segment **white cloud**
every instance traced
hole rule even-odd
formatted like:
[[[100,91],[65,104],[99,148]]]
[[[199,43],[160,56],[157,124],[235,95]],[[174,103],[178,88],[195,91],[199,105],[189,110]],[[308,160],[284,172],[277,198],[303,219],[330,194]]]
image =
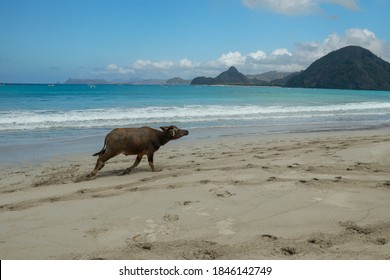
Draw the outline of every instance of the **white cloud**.
[[[121,67],[115,64],[109,64],[102,70],[98,70],[97,73],[111,73],[122,74],[126,74],[133,73],[134,71],[134,70],[128,67]]]
[[[278,48],[268,53],[258,50],[245,55],[238,52],[230,52],[221,56],[217,61],[208,63],[208,65],[214,69],[219,69],[223,71],[222,66],[234,65],[239,66],[239,70],[247,74],[256,74],[272,70],[289,72],[302,70],[308,67],[311,63],[332,51],[336,50],[349,45],[357,45],[368,49],[385,60],[390,61],[390,44],[378,39],[374,33],[367,29],[352,28],[347,30],[341,35],[334,33],[327,36],[323,41],[298,43],[292,51],[285,48]],[[224,64],[220,62],[225,62]]]
[[[358,0],[242,0],[242,2],[246,7],[254,9],[265,9],[274,12],[287,15],[300,15],[312,13],[320,10],[321,3],[329,3],[341,6],[348,9],[355,11],[359,10]]]
[[[353,28],[346,30],[345,34],[341,36],[336,33],[331,34],[322,42],[301,43],[297,44],[297,48],[295,52],[295,55],[300,57],[302,60],[304,59],[313,61],[325,55],[330,52],[349,45],[355,45],[363,47],[370,50],[370,51],[386,60],[389,60],[390,54],[386,51],[388,44],[381,40],[379,40],[373,32],[367,29]]]
[[[133,63],[133,67],[136,69],[143,69],[150,66],[153,63],[149,60],[144,60],[140,59],[138,60]]]
[[[245,74],[258,74],[270,71],[281,71],[286,72],[299,71],[306,68],[317,59],[333,51],[349,45],[357,45],[368,49],[385,60],[390,61],[390,44],[377,38],[373,32],[367,29],[353,28],[346,30],[344,34],[331,33],[321,41],[297,43],[293,49],[281,48],[266,52],[262,50],[258,50],[244,54],[238,51],[231,51],[221,55],[214,60],[195,62],[187,58],[180,59],[176,61],[168,61],[166,60],[156,61],[140,59],[127,66],[119,66],[115,64],[109,64],[97,74],[116,74],[127,75],[127,77],[145,78],[171,78],[177,76],[188,79],[191,79],[197,76],[209,76],[214,77],[231,66],[237,66],[239,71]]]
[[[292,54],[285,48],[280,48],[282,49],[277,49],[272,52],[272,55],[275,56],[282,56],[286,55],[288,56],[292,56]]]
[[[241,53],[236,51],[234,52],[230,52],[226,54],[222,54],[218,59],[218,62],[221,64],[226,66],[241,65],[245,63],[246,57],[241,55]]]
[[[151,65],[153,65],[153,67],[160,69],[170,69],[174,64],[173,62],[169,61],[158,61],[160,62],[155,62]]]
[[[266,59],[267,58],[267,54],[264,52],[260,50],[256,50],[258,51],[249,54],[248,57],[249,57],[257,61]]]
[[[352,28],[354,29],[349,29],[346,31],[345,40],[345,44],[348,45],[359,45],[371,50],[372,52],[377,53],[381,53],[383,52],[384,42],[376,38],[375,34],[369,30],[368,29],[364,29]]]
[[[301,70],[304,67],[296,62],[293,54],[287,48],[278,48],[269,53],[260,50],[244,55],[239,52],[229,52],[220,56],[216,61],[209,61],[200,65],[204,69],[215,69],[216,72],[220,72],[224,70],[229,66],[237,66],[241,72],[248,74],[257,74],[273,70],[280,71],[286,71],[288,72]]]
[[[140,59],[133,63],[134,70],[135,69],[139,69],[137,70],[146,69],[156,69],[167,70],[171,68],[174,64],[172,61],[158,61],[144,60]]]
[[[180,67],[185,68],[192,68],[196,67],[196,64],[194,63],[190,60],[186,58],[185,58],[181,60],[180,61]]]

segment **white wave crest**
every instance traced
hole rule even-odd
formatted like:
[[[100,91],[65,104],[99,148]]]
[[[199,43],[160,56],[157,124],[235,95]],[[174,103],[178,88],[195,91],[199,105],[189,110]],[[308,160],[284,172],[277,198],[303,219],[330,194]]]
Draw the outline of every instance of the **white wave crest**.
[[[129,125],[141,125],[151,123],[196,122],[211,122],[229,120],[255,120],[268,119],[321,117],[341,115],[345,116],[370,115],[381,115],[390,114],[390,102],[365,102],[361,103],[350,103],[333,105],[303,106],[263,106],[249,105],[245,106],[223,105],[193,105],[178,107],[155,107],[133,108],[120,108],[77,110],[64,111],[34,110],[4,111],[0,113],[0,130],[25,130],[59,128],[82,128],[109,127]]]

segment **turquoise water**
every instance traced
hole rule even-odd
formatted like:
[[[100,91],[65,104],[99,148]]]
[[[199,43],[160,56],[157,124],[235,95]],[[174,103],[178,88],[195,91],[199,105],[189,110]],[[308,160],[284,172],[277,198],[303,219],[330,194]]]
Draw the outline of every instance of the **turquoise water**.
[[[49,155],[88,150],[97,145],[94,149],[99,149],[105,134],[115,127],[134,127],[146,125],[156,127],[172,124],[190,130],[190,138],[217,137],[226,134],[259,134],[330,130],[366,129],[390,125],[390,92],[337,90],[271,88],[267,87],[205,86],[152,86],[118,85],[2,85],[0,89],[0,145],[2,161],[17,159],[30,160],[44,144]],[[204,130],[214,128],[206,134]]]

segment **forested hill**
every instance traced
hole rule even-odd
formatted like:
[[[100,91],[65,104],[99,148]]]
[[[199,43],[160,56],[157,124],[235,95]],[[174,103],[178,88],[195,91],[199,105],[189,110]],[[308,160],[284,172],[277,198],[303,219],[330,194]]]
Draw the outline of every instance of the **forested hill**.
[[[368,50],[357,46],[348,46],[332,52],[317,60],[313,63],[304,71],[290,78],[284,86],[288,87],[317,88],[346,89],[386,90],[390,90],[390,63],[383,60]]]

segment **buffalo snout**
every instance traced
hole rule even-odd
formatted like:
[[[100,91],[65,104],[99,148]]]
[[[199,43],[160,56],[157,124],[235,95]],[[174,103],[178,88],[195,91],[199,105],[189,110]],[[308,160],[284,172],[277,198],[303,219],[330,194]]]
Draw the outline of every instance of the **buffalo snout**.
[[[188,130],[184,130],[178,129],[180,130],[176,133],[176,137],[178,137],[174,139],[178,139],[184,136],[186,136],[190,133],[189,132]]]
[[[163,131],[169,135],[171,140],[175,140],[180,138],[189,134],[188,130],[179,129],[178,127],[172,125],[170,126],[164,127],[160,127]]]

